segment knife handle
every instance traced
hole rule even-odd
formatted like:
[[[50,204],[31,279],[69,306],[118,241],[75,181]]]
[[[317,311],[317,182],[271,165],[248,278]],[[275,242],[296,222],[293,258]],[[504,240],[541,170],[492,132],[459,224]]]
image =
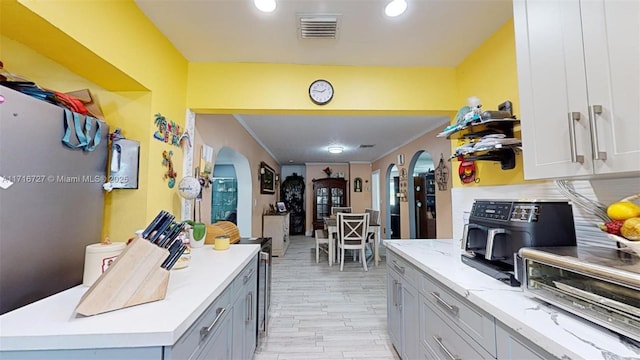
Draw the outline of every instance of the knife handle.
[[[142,238],[147,239],[147,238],[159,224],[166,215],[168,211],[162,210],[157,215],[142,233]]]
[[[169,214],[161,224],[155,234],[149,240],[153,243],[157,243],[157,242],[172,222],[175,217],[173,215]]]

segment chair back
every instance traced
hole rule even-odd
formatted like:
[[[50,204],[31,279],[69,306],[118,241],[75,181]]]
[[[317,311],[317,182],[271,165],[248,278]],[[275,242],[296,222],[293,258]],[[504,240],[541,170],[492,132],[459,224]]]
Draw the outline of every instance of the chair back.
[[[352,207],[331,207],[331,215],[335,215],[339,213],[352,213],[353,211]]]
[[[369,223],[369,213],[337,213],[338,237],[340,242],[344,244],[346,242],[355,243],[359,242],[363,244],[366,242]]]
[[[378,210],[367,208],[365,209],[365,213],[368,213],[370,218],[370,225],[380,225],[380,211]]]

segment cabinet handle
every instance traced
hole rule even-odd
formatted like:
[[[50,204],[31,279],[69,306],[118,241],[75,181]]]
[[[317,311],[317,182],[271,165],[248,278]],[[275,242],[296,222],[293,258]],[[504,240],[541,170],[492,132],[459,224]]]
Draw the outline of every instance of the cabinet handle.
[[[397,307],[397,286],[398,282],[395,280],[393,280],[393,284],[392,297],[394,307]]]
[[[201,328],[200,333],[201,341],[209,335],[215,326],[220,320],[226,312],[226,308],[218,308],[216,317],[211,324],[207,327],[206,326]]]
[[[445,346],[442,342],[442,338],[438,336],[432,336],[433,339],[438,345],[446,354],[450,359],[455,360],[461,360],[461,358],[459,356],[455,355],[452,354]]]
[[[254,270],[253,268],[249,274],[244,276],[243,280],[243,284],[246,284],[250,279],[253,275],[255,271],[255,269]]]
[[[580,112],[568,112],[569,135],[571,155],[571,162],[576,163],[584,163],[584,156],[577,154],[576,134],[575,125],[575,121],[579,121],[581,117]]]
[[[432,296],[436,299],[437,303],[444,307],[447,310],[455,316],[457,316],[459,311],[458,307],[454,305],[453,306],[449,304],[441,298],[438,292],[431,292]]]
[[[394,259],[392,262],[395,269],[403,275],[404,275],[405,271],[405,268],[401,266],[400,267]]]
[[[253,318],[253,293],[251,292],[250,291],[247,295],[247,303],[248,307],[247,316],[247,322],[250,322]]]
[[[591,138],[593,158],[595,160],[606,160],[607,156],[606,152],[600,152],[599,149],[598,130],[597,132],[596,119],[597,115],[602,115],[602,105],[590,105],[589,108],[589,119],[591,130]]]
[[[397,289],[398,293],[397,297],[398,307],[399,311],[402,312],[403,310],[403,298],[402,283],[400,282],[398,282],[398,287]]]

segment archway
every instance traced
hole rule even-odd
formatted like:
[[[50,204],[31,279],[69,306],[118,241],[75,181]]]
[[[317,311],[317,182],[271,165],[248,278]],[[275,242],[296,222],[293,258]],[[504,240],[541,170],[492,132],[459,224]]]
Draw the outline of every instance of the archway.
[[[397,195],[399,192],[399,174],[398,167],[394,164],[390,164],[386,171],[385,182],[388,190],[387,192],[386,205],[385,228],[387,229],[385,238],[392,239],[399,239],[401,235],[400,220],[400,200]]]
[[[436,214],[434,169],[435,168],[432,156],[428,152],[420,150],[414,154],[409,164],[409,183],[408,190],[410,234],[411,238],[436,238]]]
[[[233,165],[237,181],[237,224],[241,237],[251,237],[252,229],[251,212],[253,208],[251,203],[252,191],[252,183],[250,167],[248,159],[243,155],[228,147],[224,147],[220,149],[216,158],[215,165]]]

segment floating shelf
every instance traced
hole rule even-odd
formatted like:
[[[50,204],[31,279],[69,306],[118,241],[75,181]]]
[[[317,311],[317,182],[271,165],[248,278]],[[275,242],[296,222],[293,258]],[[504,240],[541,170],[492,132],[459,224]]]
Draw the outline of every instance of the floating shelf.
[[[506,118],[504,119],[488,119],[490,120],[472,122],[463,127],[447,132],[442,132],[436,136],[439,137],[445,137],[448,139],[470,139],[479,138],[491,134],[503,134],[510,138],[514,137],[513,132],[514,125],[519,124],[520,119]]]
[[[487,150],[479,151],[457,156],[453,156],[449,159],[461,159],[472,161],[478,160],[489,161],[496,161],[501,163],[502,170],[509,170],[515,168],[515,157],[516,149],[520,146],[505,146],[505,147]]]

